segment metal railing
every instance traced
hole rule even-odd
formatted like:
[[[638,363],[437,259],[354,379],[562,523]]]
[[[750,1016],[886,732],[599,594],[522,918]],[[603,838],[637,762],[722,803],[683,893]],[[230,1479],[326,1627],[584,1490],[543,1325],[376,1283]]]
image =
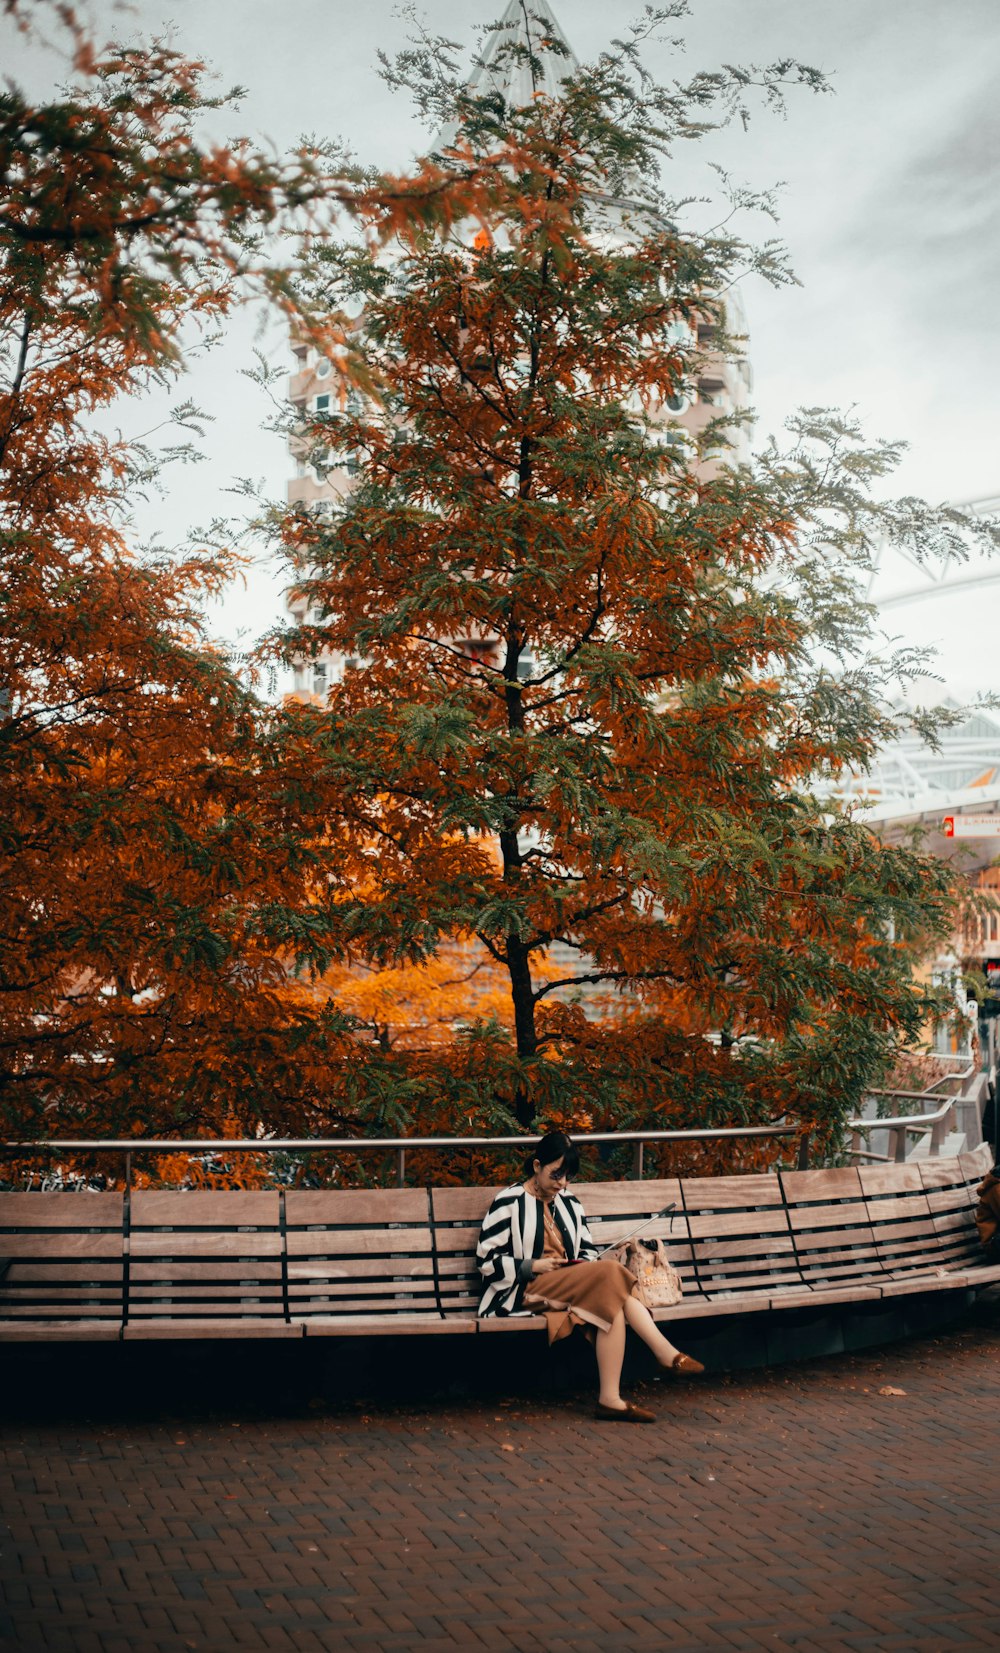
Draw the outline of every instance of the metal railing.
[[[134,1157],[149,1154],[225,1155],[230,1154],[395,1154],[397,1186],[406,1185],[406,1153],[413,1151],[501,1151],[527,1148],[537,1141],[537,1134],[502,1136],[371,1137],[210,1139],[134,1138],[58,1138],[30,1141],[8,1141],[0,1144],[0,1155],[25,1155],[61,1153],[109,1153],[124,1156],[125,1187],[131,1190]],[[930,1133],[929,1155],[939,1156],[957,1107],[969,1105],[970,1097],[963,1091],[946,1098],[935,1111],[868,1119],[855,1117],[846,1122],[851,1134],[849,1156],[887,1163],[905,1162],[907,1135]],[[799,1124],[763,1126],[573,1133],[578,1147],[633,1145],[632,1178],[642,1180],[645,1145],[798,1137],[796,1163],[799,1169],[808,1167],[810,1133]],[[968,1059],[942,1056],[940,1060],[963,1060],[966,1064],[962,1071],[943,1074],[922,1092],[873,1090],[867,1094],[925,1103],[940,1085],[951,1080],[963,1086],[976,1070]],[[873,1131],[887,1131],[892,1152],[886,1155],[875,1152],[866,1144]]]
[[[231,1153],[298,1154],[329,1153],[395,1153],[398,1186],[405,1186],[407,1152],[421,1149],[442,1151],[528,1148],[538,1142],[537,1133],[530,1135],[473,1137],[320,1138],[208,1139],[76,1139],[62,1138],[23,1142],[5,1142],[0,1147],[2,1153],[12,1155],[56,1152],[111,1153],[125,1156],[125,1187],[131,1190],[134,1156],[145,1154],[213,1154],[222,1157]],[[808,1134],[798,1125],[667,1130],[573,1133],[573,1141],[581,1150],[592,1144],[633,1145],[633,1179],[643,1178],[643,1157],[646,1144],[790,1137],[801,1139],[796,1162],[803,1168],[808,1162]]]
[[[939,1108],[932,1112],[871,1119],[853,1119],[846,1121],[851,1133],[851,1144],[848,1151],[851,1156],[887,1163],[903,1163],[906,1158],[906,1139],[908,1134],[923,1134],[930,1128],[929,1157],[938,1157],[944,1144],[955,1110],[969,1101],[963,1090],[945,1099]],[[873,1096],[888,1096],[905,1101],[925,1102],[941,1084],[952,1081],[962,1085],[978,1070],[968,1058],[957,1058],[967,1063],[960,1072],[945,1073],[922,1092],[876,1090],[868,1093]],[[875,1130],[887,1130],[891,1150],[890,1154],[880,1154],[860,1145]],[[955,1060],[943,1056],[941,1060]]]

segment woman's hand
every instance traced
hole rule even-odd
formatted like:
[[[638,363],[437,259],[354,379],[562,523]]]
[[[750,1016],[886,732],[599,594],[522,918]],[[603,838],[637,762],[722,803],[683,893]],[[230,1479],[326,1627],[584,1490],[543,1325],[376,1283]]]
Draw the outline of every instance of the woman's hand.
[[[533,1276],[543,1272],[549,1271],[558,1268],[560,1265],[559,1259],[544,1257],[533,1260],[532,1271]]]

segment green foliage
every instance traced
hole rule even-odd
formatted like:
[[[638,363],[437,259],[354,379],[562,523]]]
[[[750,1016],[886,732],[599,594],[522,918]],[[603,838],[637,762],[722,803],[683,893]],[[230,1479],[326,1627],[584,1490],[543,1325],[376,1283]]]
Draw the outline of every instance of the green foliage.
[[[846,765],[863,768],[894,728],[885,689],[925,663],[909,653],[879,654],[861,584],[881,538],[928,556],[997,538],[956,511],[878,497],[899,446],[865,442],[853,418],[810,408],[789,422],[790,441],[749,458],[735,415],[708,419],[694,448],[669,418],[669,398],[739,351],[726,294],[750,271],[779,284],[790,275],[774,242],[757,249],[732,233],[682,234],[661,174],[677,143],[749,113],[750,96],[775,107],[790,86],[826,89],[820,74],[791,60],[658,86],[642,66],[641,39],[684,14],[683,5],[657,8],[595,63],[577,70],[539,24],[527,46],[514,35],[466,85],[452,42],[422,36],[384,70],[437,129],[436,164],[497,170],[490,208],[481,221],[405,250],[321,243],[300,275],[305,309],[339,316],[364,301],[344,362],[360,393],[294,429],[301,449],[326,456],[341,490],[327,522],[298,507],[281,524],[299,590],[319,619],[272,642],[287,660],[332,647],[358,660],[321,713],[331,813],[351,794],[352,830],[372,843],[365,881],[343,912],[352,943],[370,961],[433,956],[451,940],[475,938],[509,981],[511,1032],[491,1024],[486,1092],[525,1124],[536,1116],[686,1124],[800,1118],[833,1144],[842,1123],[933,1008],[918,967],[951,927],[955,899],[947,869],[913,849],[882,846],[859,820],[816,795]],[[435,1081],[478,1115],[486,1096],[473,1059],[483,1035],[470,1002],[469,1032],[436,1058]],[[427,1063],[401,1051],[386,1059],[410,1110]],[[504,71],[529,71],[539,92],[521,108],[503,96]],[[771,211],[767,196],[737,202]]]

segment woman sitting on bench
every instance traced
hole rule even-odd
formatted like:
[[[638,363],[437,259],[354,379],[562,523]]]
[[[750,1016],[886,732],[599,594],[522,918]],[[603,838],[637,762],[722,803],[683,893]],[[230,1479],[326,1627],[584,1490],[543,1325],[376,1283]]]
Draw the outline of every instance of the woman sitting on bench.
[[[553,1130],[543,1137],[525,1163],[525,1182],[502,1189],[495,1197],[482,1223],[476,1259],[485,1284],[478,1311],[481,1317],[537,1313],[546,1315],[550,1344],[571,1333],[581,1323],[594,1342],[601,1385],[595,1416],[608,1421],[653,1422],[656,1414],[621,1399],[620,1382],[628,1324],[652,1350],[661,1368],[674,1375],[695,1375],[705,1370],[699,1362],[681,1353],[662,1335],[647,1307],[635,1296],[636,1276],[612,1258],[599,1256],[579,1201],[567,1190],[568,1179],[578,1171],[579,1152],[565,1133]]]

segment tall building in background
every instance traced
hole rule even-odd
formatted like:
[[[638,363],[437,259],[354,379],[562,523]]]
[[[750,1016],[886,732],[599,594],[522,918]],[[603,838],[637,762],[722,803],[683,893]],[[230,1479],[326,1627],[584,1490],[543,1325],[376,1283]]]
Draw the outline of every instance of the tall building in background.
[[[732,289],[724,300],[726,333],[743,345],[744,353],[734,358],[710,351],[715,330],[707,318],[697,326],[678,320],[678,340],[700,346],[703,353],[698,372],[687,386],[667,401],[662,418],[665,439],[692,448],[712,420],[724,420],[746,408],[752,388],[747,321],[739,295]],[[511,0],[470,82],[473,89],[490,87],[516,107],[528,103],[540,88],[532,80],[527,61],[501,53],[511,41],[534,51],[542,69],[541,90],[558,97],[562,74],[579,64],[547,0],[531,0],[527,10],[520,0]],[[328,516],[334,504],[351,486],[351,465],[315,470],[293,438],[290,446],[296,471],[287,488],[288,503]],[[295,365],[287,387],[290,404],[301,416],[332,411],[336,394],[331,363],[304,345],[292,343]],[[332,651],[294,665],[292,693],[320,700],[355,662],[351,658]],[[602,199],[598,207],[608,236],[612,239],[649,208],[624,196]],[[727,458],[745,458],[750,443],[744,426],[733,425],[725,452]],[[454,639],[468,654],[488,658],[493,647],[490,638],[471,637]],[[286,607],[293,624],[303,624],[307,618],[304,602],[292,598]],[[538,51],[538,27],[561,44],[564,52]],[[710,476],[719,461],[707,455],[696,469]],[[452,135],[445,130],[434,147],[444,147]]]

